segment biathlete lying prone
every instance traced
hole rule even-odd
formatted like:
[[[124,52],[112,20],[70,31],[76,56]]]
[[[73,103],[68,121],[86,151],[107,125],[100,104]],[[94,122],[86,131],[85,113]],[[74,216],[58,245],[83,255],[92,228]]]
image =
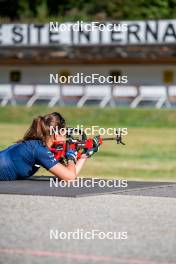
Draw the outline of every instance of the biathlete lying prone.
[[[82,154],[81,158],[77,161],[77,152],[73,150],[68,150],[66,153],[67,165],[63,165],[60,161],[55,159],[54,154],[50,150],[50,149],[55,141],[61,141],[66,140],[64,136],[60,134],[54,134],[50,135],[50,127],[56,127],[59,129],[66,128],[66,123],[63,117],[59,113],[55,112],[44,116],[40,116],[33,120],[31,125],[24,136],[22,140],[20,140],[15,144],[0,152],[0,180],[2,181],[26,179],[31,176],[35,174],[41,166],[43,167],[62,180],[74,180],[80,171],[84,164],[87,158],[91,156],[98,151],[99,143],[94,140],[94,146],[93,151]]]

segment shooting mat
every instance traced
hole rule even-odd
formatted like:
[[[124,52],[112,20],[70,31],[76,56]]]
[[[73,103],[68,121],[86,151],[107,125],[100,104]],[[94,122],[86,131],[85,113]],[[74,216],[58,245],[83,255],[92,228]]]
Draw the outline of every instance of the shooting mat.
[[[165,197],[176,197],[176,183],[162,182],[149,182],[129,181],[127,182],[128,186],[126,187],[119,187],[117,182],[116,186],[110,187],[107,186],[103,187],[99,186],[99,184],[102,179],[98,179],[94,185],[94,187],[85,187],[87,186],[77,187],[71,184],[68,186],[60,186],[60,181],[56,188],[52,183],[52,187],[50,187],[50,177],[55,181],[56,177],[43,176],[33,176],[27,180],[9,181],[0,181],[0,194],[5,194],[28,195],[48,196],[65,197],[80,197],[93,195],[114,194],[133,195],[137,195]],[[87,179],[85,178],[83,179],[78,179],[84,183]]]

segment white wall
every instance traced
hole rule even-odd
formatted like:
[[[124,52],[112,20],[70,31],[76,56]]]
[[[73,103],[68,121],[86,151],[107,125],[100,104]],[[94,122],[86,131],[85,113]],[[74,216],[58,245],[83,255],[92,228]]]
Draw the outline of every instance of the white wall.
[[[151,84],[156,85],[163,84],[163,70],[170,70],[174,72],[174,81],[176,84],[176,67],[173,65],[99,65],[73,65],[69,66],[65,65],[60,65],[56,66],[0,66],[0,83],[9,83],[9,75],[10,71],[17,70],[21,71],[22,77],[21,83],[49,83],[49,73],[58,73],[65,70],[69,71],[72,76],[78,72],[84,72],[85,74],[98,73],[107,76],[110,71],[121,71],[123,75],[128,75],[128,84]]]

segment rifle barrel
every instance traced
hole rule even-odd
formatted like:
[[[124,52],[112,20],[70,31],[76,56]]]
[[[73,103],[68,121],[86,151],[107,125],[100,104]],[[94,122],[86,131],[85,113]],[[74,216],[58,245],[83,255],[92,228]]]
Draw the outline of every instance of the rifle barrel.
[[[118,137],[105,137],[107,138],[102,138],[103,141],[114,140],[118,139],[116,138]]]

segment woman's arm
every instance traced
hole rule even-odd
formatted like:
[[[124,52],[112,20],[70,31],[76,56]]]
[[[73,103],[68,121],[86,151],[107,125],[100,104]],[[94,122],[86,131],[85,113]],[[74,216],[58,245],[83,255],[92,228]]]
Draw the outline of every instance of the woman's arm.
[[[86,155],[82,155],[81,159],[78,160],[76,164],[76,175],[78,175],[81,170],[87,159],[87,156]]]
[[[58,177],[62,180],[67,180],[65,181],[74,180],[81,170],[87,158],[87,157],[85,154],[82,158],[77,161],[76,166],[73,161],[69,160],[67,166],[65,166],[61,164],[57,164],[50,169],[49,171],[53,174]]]
[[[59,163],[52,167],[49,171],[53,174],[58,177],[62,180],[68,181],[70,180],[74,180],[76,177],[76,166],[73,161],[69,160],[67,166],[65,166]]]

